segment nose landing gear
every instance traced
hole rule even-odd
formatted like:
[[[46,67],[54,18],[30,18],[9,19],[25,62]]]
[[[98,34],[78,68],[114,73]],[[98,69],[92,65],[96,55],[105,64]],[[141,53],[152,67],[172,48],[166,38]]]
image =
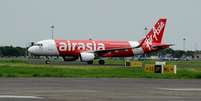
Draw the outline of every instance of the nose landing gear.
[[[45,63],[46,64],[50,64],[51,61],[50,60],[46,60]]]
[[[45,64],[50,64],[51,62],[48,56],[46,56]]]
[[[93,64],[93,60],[91,61],[87,61],[87,64]]]
[[[97,62],[101,65],[104,65],[105,63],[105,61],[104,60],[100,60]],[[93,64],[93,61],[87,61],[87,64]]]

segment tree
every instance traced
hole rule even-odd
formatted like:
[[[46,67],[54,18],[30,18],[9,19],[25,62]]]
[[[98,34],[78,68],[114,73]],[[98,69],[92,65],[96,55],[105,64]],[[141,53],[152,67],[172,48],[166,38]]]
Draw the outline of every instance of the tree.
[[[0,56],[17,56],[15,57],[20,56],[25,56],[26,54],[26,48],[17,47],[9,46],[3,46],[5,47],[0,47]]]

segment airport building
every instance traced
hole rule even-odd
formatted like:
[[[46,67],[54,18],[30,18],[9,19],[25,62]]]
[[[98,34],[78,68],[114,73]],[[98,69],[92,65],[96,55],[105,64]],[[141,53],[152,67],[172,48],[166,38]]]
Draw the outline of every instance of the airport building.
[[[195,60],[201,60],[201,53],[199,52],[200,53],[195,53],[192,55],[192,59]]]

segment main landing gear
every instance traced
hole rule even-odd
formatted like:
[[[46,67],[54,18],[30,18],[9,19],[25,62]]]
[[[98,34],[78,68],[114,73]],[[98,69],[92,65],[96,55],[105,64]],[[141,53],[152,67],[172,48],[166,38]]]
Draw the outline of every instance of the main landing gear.
[[[104,60],[99,60],[98,62],[100,65],[104,65],[105,63],[105,61]]]
[[[50,64],[51,62],[48,56],[46,56],[45,64]]]
[[[87,61],[87,64],[93,64],[93,60],[91,61]]]
[[[46,60],[45,63],[46,64],[50,64],[51,61],[50,60]]]
[[[105,61],[104,60],[100,60],[97,62],[101,65],[104,65],[105,63]],[[93,60],[91,61],[87,61],[87,64],[93,64]]]

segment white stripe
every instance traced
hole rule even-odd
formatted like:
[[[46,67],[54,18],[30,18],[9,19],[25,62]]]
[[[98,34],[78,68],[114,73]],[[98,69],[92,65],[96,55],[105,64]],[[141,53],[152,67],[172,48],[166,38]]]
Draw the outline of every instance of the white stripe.
[[[131,47],[135,47],[139,45],[139,43],[135,41],[128,41]]]
[[[176,91],[201,91],[201,88],[157,88],[163,90]]]
[[[15,98],[28,99],[44,99],[42,97],[32,96],[22,96],[8,95],[0,95],[0,98]]]
[[[139,54],[143,54],[144,52],[142,48],[141,47],[139,48],[132,49],[134,55]],[[139,45],[139,42],[133,41],[128,41],[131,47],[131,48],[135,47]]]

